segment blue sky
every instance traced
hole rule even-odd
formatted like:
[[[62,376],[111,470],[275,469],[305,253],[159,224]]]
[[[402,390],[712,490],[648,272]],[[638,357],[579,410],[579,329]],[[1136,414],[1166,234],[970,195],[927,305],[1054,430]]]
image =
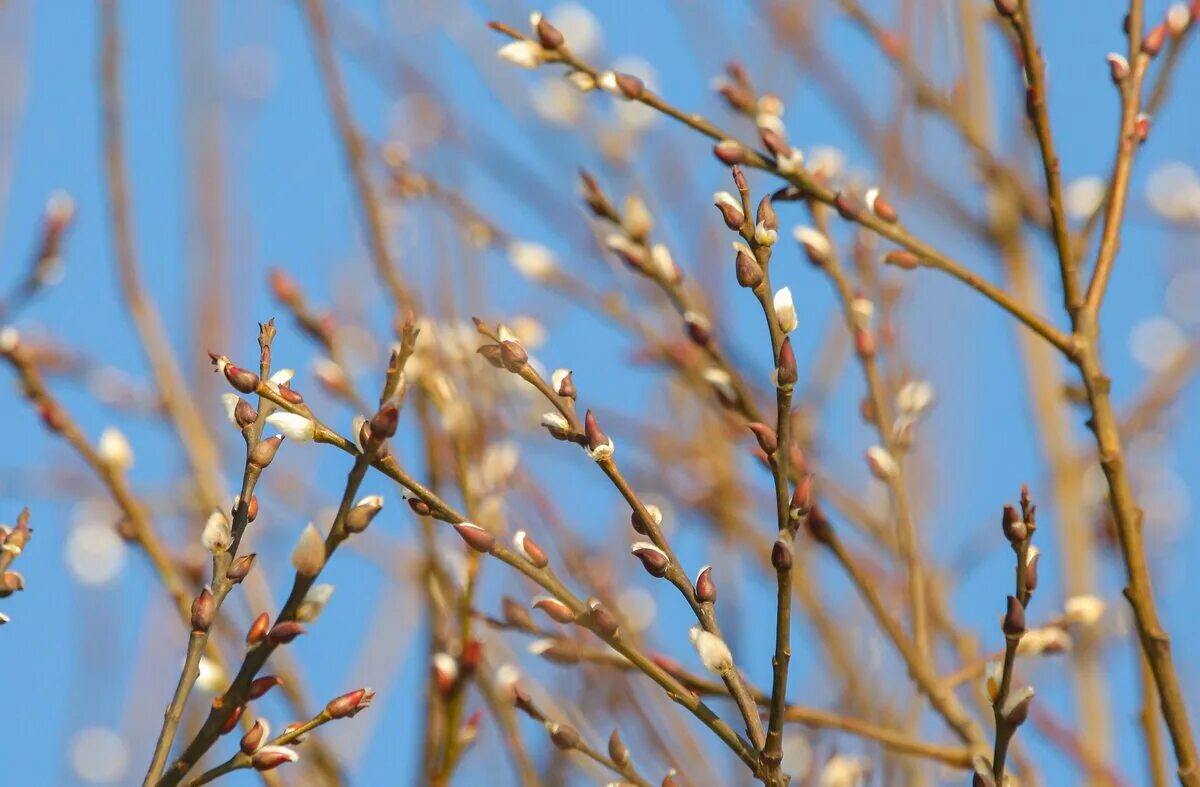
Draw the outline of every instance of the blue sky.
[[[0,389],[0,521],[11,521],[23,504],[32,509],[35,539],[18,562],[29,589],[0,603],[14,621],[0,632],[0,674],[8,675],[6,706],[19,722],[6,732],[6,774],[17,784],[78,783],[69,758],[80,729],[110,727],[125,741],[127,769],[110,783],[126,783],[142,772],[185,640],[140,556],[130,551],[116,577],[95,586],[78,583],[67,562],[69,536],[92,516],[78,508],[79,490],[93,486],[65,446],[48,435],[7,382]],[[216,73],[209,87],[221,107],[228,297],[236,323],[221,327],[230,356],[250,358],[254,322],[277,312],[264,286],[267,267],[282,264],[304,284],[380,331],[387,326],[386,306],[360,245],[355,207],[297,8],[289,3],[216,4]],[[348,43],[340,52],[356,116],[372,140],[404,135],[417,164],[468,194],[514,234],[550,245],[581,275],[604,285],[629,285],[592,256],[573,254],[586,225],[573,208],[575,168],[595,165],[597,155],[571,131],[546,127],[529,109],[529,93],[539,82],[494,60],[497,37],[482,26],[491,17],[522,25],[527,9],[513,3],[426,4],[395,1],[339,4],[395,45],[469,124],[439,127],[418,112],[420,99],[396,97]],[[60,0],[11,0],[0,9],[0,280],[5,289],[23,273],[47,195],[60,188],[74,195],[79,215],[68,239],[65,280],[15,320],[24,336],[51,335],[78,353],[146,381],[146,368],[117,291],[100,163],[97,6]],[[926,432],[933,482],[920,504],[924,543],[938,564],[965,577],[952,606],[991,640],[1011,567],[993,522],[1024,480],[1036,487],[1043,477],[1010,326],[998,310],[958,286],[925,271],[903,307],[909,357],[940,395]],[[189,295],[205,274],[188,253],[192,214],[188,146],[198,142],[186,111],[181,41],[190,29],[178,3],[124,3],[125,112],[136,231],[144,278],[190,375],[204,372]],[[730,56],[740,57],[762,85],[784,95],[791,138],[802,148],[837,144],[855,169],[877,175],[878,165],[807,77],[766,46],[759,4],[699,1],[591,4],[604,32],[598,61],[633,56],[652,64],[661,94],[741,130],[711,95],[708,82]],[[331,569],[340,602],[295,649],[315,697],[329,697],[368,681],[385,688],[352,773],[361,784],[393,783],[389,774],[411,772],[420,710],[421,632],[378,631],[412,617],[404,585],[390,584],[375,562],[351,553]],[[1118,402],[1128,402],[1149,374],[1131,353],[1130,332],[1165,313],[1183,333],[1195,332],[1196,320],[1163,299],[1167,284],[1196,264],[1197,235],[1164,227],[1146,203],[1147,176],[1169,160],[1196,165],[1200,113],[1190,95],[1200,57],[1189,49],[1180,65],[1176,92],[1137,159],[1128,224],[1104,319],[1105,350]],[[629,340],[579,310],[535,294],[495,255],[442,257],[431,243],[445,222],[426,210],[394,237],[399,258],[416,288],[431,294],[440,267],[467,267],[492,319],[532,312],[550,329],[539,355],[550,366],[573,366],[590,400],[669,425],[654,393],[654,371],[628,367]],[[734,290],[708,195],[729,184],[704,139],[661,119],[646,133],[617,189],[677,176],[655,192],[676,206],[663,228],[690,274],[722,287],[723,326],[735,355],[764,371],[756,307]],[[1118,104],[1102,57],[1120,48],[1121,2],[1038,3],[1038,24],[1049,68],[1052,117],[1066,181],[1107,171],[1114,147]],[[1188,584],[1190,561],[1200,555],[1190,501],[1197,495],[1197,391],[1190,385],[1170,417],[1168,438],[1139,448],[1175,502],[1170,537],[1152,550],[1156,589],[1194,713],[1200,696],[1198,603]],[[91,434],[116,423],[135,445],[134,486],[157,500],[165,499],[184,465],[163,425],[94,403],[76,380],[55,378],[52,385]],[[576,457],[534,440],[524,454],[529,470],[580,490],[560,501],[590,542],[619,554],[625,541],[594,536],[620,518],[620,503]],[[1112,759],[1132,785],[1143,782],[1132,648],[1121,642],[1106,652],[1118,746]],[[889,117],[893,86],[889,67],[854,30],[835,20],[824,43],[879,119]],[[856,485],[868,486],[857,458],[872,438],[854,416],[861,379],[850,369],[839,381],[825,424],[830,449]],[[788,243],[780,246],[782,278],[799,295],[801,363],[815,356],[832,303],[829,291]],[[768,676],[768,586],[745,571],[747,614],[722,613],[752,659],[754,680]],[[908,124],[934,178],[972,194],[961,150],[939,122]],[[983,274],[995,275],[997,261],[931,211],[906,213],[914,229]],[[308,514],[282,507],[269,518],[259,548],[277,594],[285,589],[286,550]],[[345,460],[310,447],[287,457],[321,504],[339,492]],[[1039,619],[1060,605],[1053,509],[1042,511],[1043,584],[1033,608]],[[1045,704],[1070,719],[1070,690],[1061,661],[1029,670]],[[387,494],[386,544],[411,545],[414,527],[395,492],[374,477],[364,491]],[[666,650],[688,658],[683,610],[656,587]],[[1019,74],[999,67],[1000,149],[1015,149],[1013,112]],[[794,685],[823,701],[821,666],[799,630]],[[307,374],[312,348],[283,319],[275,357]],[[1029,743],[1050,784],[1071,783],[1078,773],[1053,749]],[[695,567],[712,559],[713,545],[681,522],[681,556]],[[481,777],[499,755],[487,731],[462,780]],[[1121,575],[1108,560],[1098,593],[1118,606]],[[352,654],[365,635],[395,658],[360,661]],[[1049,288],[1056,270],[1048,244],[1040,244],[1038,265]],[[239,446],[223,432],[229,481],[238,473]],[[823,568],[828,587],[851,609],[850,589]],[[499,565],[488,568],[493,588],[519,588]],[[162,529],[178,544],[188,523],[166,516]],[[351,414],[317,398],[333,422],[348,424]],[[494,172],[535,176],[506,188]],[[204,403],[216,429],[223,425],[215,396]],[[780,213],[785,228],[806,218],[790,207]],[[569,674],[549,669],[548,683],[568,682]],[[927,9],[924,24],[943,25],[939,12]],[[1151,0],[1148,15],[1157,19],[1167,4]],[[870,4],[891,19],[895,2]],[[993,39],[990,53],[1007,64],[1005,50]],[[553,189],[530,194],[535,177]],[[359,379],[365,388],[379,378],[367,370]],[[879,645],[866,625],[864,647]]]

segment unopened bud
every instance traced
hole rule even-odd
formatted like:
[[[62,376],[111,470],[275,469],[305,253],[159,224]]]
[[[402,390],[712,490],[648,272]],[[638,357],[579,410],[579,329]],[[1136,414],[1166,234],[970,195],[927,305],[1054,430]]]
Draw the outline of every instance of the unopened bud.
[[[278,676],[271,675],[257,678],[251,682],[248,691],[248,695],[249,699],[257,699],[263,696],[276,686],[284,684]]]
[[[577,730],[571,725],[554,723],[550,723],[546,725],[550,738],[556,747],[562,750],[570,750],[576,748],[580,742],[580,736]]]
[[[279,447],[284,439],[282,435],[275,435],[275,436],[260,440],[251,450],[249,454],[249,463],[261,469],[268,467],[274,459]]]
[[[717,588],[711,576],[712,569],[712,565],[705,565],[699,570],[695,583],[695,593],[697,601],[701,603],[715,603],[717,596]]]
[[[260,748],[251,758],[251,763],[254,769],[261,772],[272,770],[284,764],[296,762],[300,757],[294,750],[285,746],[268,745]]]
[[[746,220],[741,205],[729,192],[721,191],[714,194],[714,205],[718,208],[727,227],[731,230],[738,231]]]
[[[253,647],[261,643],[265,638],[270,627],[270,619],[268,613],[262,612],[254,620],[248,630],[246,637],[246,643],[248,647]]]
[[[250,553],[245,555],[240,556],[233,561],[226,573],[226,578],[235,584],[239,583],[248,575],[254,564],[256,557],[256,553]]]
[[[205,586],[193,602],[191,610],[191,623],[193,631],[202,632],[208,631],[214,620],[216,612],[216,603],[210,588]]]
[[[258,718],[254,723],[250,730],[241,738],[239,745],[241,751],[247,755],[251,755],[258,751],[266,741],[270,739],[269,730],[269,724],[262,718]]]
[[[324,539],[313,524],[309,523],[302,532],[291,554],[291,563],[301,577],[313,577],[320,573],[325,564],[326,556]]]
[[[648,573],[655,577],[662,578],[670,564],[669,556],[661,549],[649,542],[643,541],[633,542],[631,549],[631,553],[640,560]]]
[[[462,522],[452,525],[466,544],[476,551],[482,553],[490,553],[494,546],[495,542],[494,536],[482,527],[470,522]]]
[[[542,611],[553,620],[559,623],[565,624],[574,622],[576,616],[574,612],[564,603],[556,598],[549,596],[539,596],[532,599],[531,606]]]
[[[381,510],[383,506],[383,498],[379,495],[370,495],[359,500],[346,515],[344,526],[346,531],[350,533],[360,533],[366,530],[369,525]]]
[[[224,365],[224,373],[231,386],[240,392],[248,394],[256,391],[260,382],[258,375],[248,370],[231,364]]]
[[[516,532],[513,538],[513,543],[516,549],[526,557],[537,569],[545,568],[548,564],[548,558],[545,553],[535,541],[523,530]]]
[[[275,645],[287,644],[307,631],[305,627],[299,623],[294,621],[283,621],[275,624],[270,630],[267,635],[268,644]]]
[[[1007,607],[1002,626],[1002,630],[1008,638],[1020,638],[1026,629],[1025,610],[1019,599],[1010,595],[1007,599]]]
[[[369,688],[360,688],[342,695],[329,702],[326,707],[326,712],[334,719],[349,717],[353,716],[369,707],[375,696],[375,692]]]

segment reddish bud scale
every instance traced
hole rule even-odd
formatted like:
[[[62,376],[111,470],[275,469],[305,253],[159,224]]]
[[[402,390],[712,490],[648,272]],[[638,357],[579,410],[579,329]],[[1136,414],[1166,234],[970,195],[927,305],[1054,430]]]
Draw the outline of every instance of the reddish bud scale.
[[[590,617],[598,633],[604,636],[611,637],[615,636],[618,631],[619,625],[616,619],[602,604],[599,600],[592,598],[587,603]]]
[[[255,373],[232,364],[227,364],[224,368],[224,373],[227,379],[233,388],[245,394],[253,393],[257,388],[259,384],[259,377]]]
[[[1017,13],[1018,7],[1018,0],[993,0],[997,11],[1002,17],[1011,19]]]
[[[505,369],[514,374],[519,373],[523,370],[528,361],[528,355],[524,348],[517,342],[511,340],[507,340],[500,343],[501,355],[501,360]]]
[[[532,605],[533,607],[542,611],[554,621],[563,624],[573,623],[576,617],[574,612],[565,604],[557,599],[547,597],[543,597],[534,601]]]
[[[463,647],[458,659],[458,666],[461,673],[465,675],[469,675],[473,673],[482,661],[483,653],[483,644],[478,640],[471,638]]]
[[[712,566],[706,566],[700,571],[695,584],[695,594],[698,601],[702,603],[714,603],[717,598],[717,591],[715,583],[711,576]]]
[[[240,583],[248,574],[252,568],[256,557],[256,553],[250,553],[236,558],[226,573],[226,577],[235,584]]]
[[[876,194],[871,207],[875,215],[882,220],[888,223],[895,223],[898,219],[898,214],[890,203],[881,195]]]
[[[711,333],[706,321],[693,317],[689,315],[685,320],[685,328],[689,338],[696,344],[701,347],[706,347],[711,340]]]
[[[544,568],[548,565],[548,557],[538,544],[526,533],[521,540],[521,548],[525,555],[534,566],[539,569]]]
[[[664,576],[670,563],[669,559],[661,550],[646,548],[641,548],[633,551],[633,553],[642,563],[646,571],[656,578],[660,578]]]
[[[424,500],[415,497],[411,497],[407,499],[408,504],[413,511],[420,516],[432,516],[432,509]]]
[[[1023,635],[1026,629],[1025,614],[1025,608],[1017,598],[1010,595],[1007,599],[1007,607],[1002,626],[1003,631],[1008,638],[1018,638]]]
[[[234,418],[238,426],[243,429],[256,421],[257,417],[257,411],[245,400],[239,397],[234,409]]]
[[[221,735],[229,734],[238,724],[245,709],[245,705],[238,705],[233,710],[230,715],[221,726],[220,731]]]
[[[618,87],[626,98],[632,100],[638,100],[644,95],[645,89],[644,82],[639,78],[631,74],[619,72],[615,74],[615,80]]]
[[[258,720],[254,725],[241,739],[239,743],[239,747],[242,752],[247,755],[253,754],[262,744],[266,729],[262,721]]]
[[[735,272],[737,280],[740,286],[749,289],[757,288],[763,282],[762,269],[758,262],[750,255],[743,251],[739,250],[735,260]]]
[[[724,222],[729,230],[735,231],[739,230],[744,222],[744,216],[741,210],[733,205],[726,203],[718,203],[716,206],[720,212]]]
[[[772,566],[779,572],[789,571],[792,567],[793,561],[793,549],[791,539],[781,533],[772,546],[771,559]]]
[[[732,166],[746,163],[748,157],[746,149],[739,143],[730,140],[726,140],[713,145],[713,155],[726,166]]]
[[[793,516],[798,518],[807,515],[811,509],[813,499],[812,484],[812,475],[808,474],[803,476],[795,488],[790,503],[790,510]]]
[[[251,759],[252,767],[260,772],[272,770],[282,765],[295,761],[296,757],[295,753],[280,747],[276,748],[264,747],[264,749],[254,754]]]
[[[840,191],[835,197],[834,205],[843,219],[853,220],[857,218],[857,213],[849,197]]]
[[[396,406],[389,403],[379,410],[371,419],[370,426],[372,439],[384,440],[393,437],[398,429],[399,412]]]
[[[483,357],[494,367],[499,369],[504,368],[504,363],[502,357],[502,350],[498,344],[490,344],[479,347],[477,351]]]
[[[254,680],[250,685],[248,693],[248,698],[252,700],[260,698],[276,686],[284,684],[281,678],[272,675],[260,677]]]
[[[540,18],[536,27],[536,31],[539,42],[543,48],[553,51],[562,46],[564,42],[564,36],[560,31],[543,16]]]
[[[765,424],[757,422],[753,422],[746,425],[754,435],[762,451],[769,455],[774,454],[778,448],[778,442],[775,430]]]
[[[369,690],[365,688],[361,688],[342,695],[330,701],[326,706],[325,710],[334,719],[344,718],[356,713],[367,694]]]
[[[873,332],[867,328],[859,328],[855,330],[854,339],[856,353],[862,358],[869,358],[874,356],[877,348]]]
[[[778,230],[779,226],[778,217],[774,209],[769,195],[764,195],[758,206],[756,216],[757,221],[762,223],[767,229]]]
[[[909,270],[915,269],[920,266],[920,258],[916,255],[906,250],[894,250],[887,253],[884,258],[885,263]]]
[[[216,606],[214,596],[209,588],[205,587],[193,602],[191,610],[191,623],[193,631],[200,632],[207,632],[212,625],[216,612]]]
[[[833,536],[832,527],[820,506],[814,503],[811,507],[808,516],[805,521],[807,531],[815,542],[826,545],[831,543]]]
[[[489,531],[471,523],[463,522],[452,525],[466,544],[474,550],[481,553],[490,553],[495,546],[495,538]]]
[[[577,398],[577,391],[573,381],[572,372],[567,372],[558,386],[557,392],[560,396],[573,400]]]
[[[267,613],[263,612],[256,617],[249,629],[246,638],[246,645],[251,646],[259,644],[264,640],[270,627],[270,619]]]
[[[588,441],[588,446],[593,451],[599,447],[608,443],[609,438],[600,428],[593,412],[589,409],[586,413],[585,418],[585,435]]]
[[[1155,57],[1161,50],[1166,39],[1168,30],[1166,23],[1160,23],[1148,32],[1142,42],[1142,50],[1151,58]]]
[[[303,396],[298,392],[286,386],[280,386],[279,393],[284,400],[293,405],[299,405],[303,404],[304,400]]]
[[[249,456],[249,463],[261,469],[264,469],[269,466],[275,457],[280,445],[284,439],[282,435],[277,435],[261,440],[251,449]]]
[[[519,630],[532,631],[535,627],[533,620],[527,608],[513,598],[505,596],[501,601],[501,606],[503,618],[506,624]]]
[[[796,360],[790,337],[785,337],[780,348],[776,379],[780,387],[794,386],[798,379],[798,372]]]
[[[784,136],[773,129],[765,127],[759,127],[760,137],[767,149],[775,156],[785,156],[790,154],[791,147],[788,141]]]
[[[574,727],[566,724],[554,724],[550,726],[549,732],[551,740],[558,749],[565,750],[570,750],[576,748],[580,742],[580,734]]]
[[[270,645],[277,645],[287,644],[307,631],[304,626],[295,621],[281,621],[271,628],[267,635],[267,640]]]
[[[631,763],[631,757],[629,749],[624,743],[617,729],[614,729],[610,736],[608,743],[608,751],[611,759],[623,770],[628,768]]]

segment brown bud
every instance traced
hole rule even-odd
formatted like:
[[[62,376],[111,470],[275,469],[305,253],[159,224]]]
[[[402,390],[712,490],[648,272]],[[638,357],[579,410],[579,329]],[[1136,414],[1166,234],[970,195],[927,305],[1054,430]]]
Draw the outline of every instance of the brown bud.
[[[246,369],[241,368],[231,364],[227,364],[224,368],[224,373],[227,379],[233,388],[243,393],[249,394],[254,392],[257,388],[259,384],[259,379],[258,375]]]
[[[468,522],[462,522],[452,525],[466,544],[476,551],[483,553],[490,553],[495,545],[495,538],[491,533],[475,524]]]
[[[580,170],[580,179],[581,193],[590,210],[598,217],[616,223],[620,223],[620,218],[592,175],[586,171]]]
[[[535,628],[531,615],[524,605],[510,597],[506,596],[501,599],[501,607],[504,621],[510,626],[520,630],[531,631]]]
[[[752,256],[739,249],[735,261],[735,271],[737,280],[740,286],[749,289],[753,289],[759,286],[763,280],[761,265]]]
[[[342,695],[330,701],[326,706],[326,711],[333,719],[352,717],[361,711],[369,707],[376,693],[368,688],[360,688]]]
[[[703,315],[692,311],[687,311],[684,315],[685,329],[690,339],[696,344],[701,347],[707,346],[711,340],[711,327],[707,318]]]
[[[249,700],[257,699],[263,696],[274,687],[283,684],[282,679],[274,675],[260,677],[254,680],[249,687],[248,694]]]
[[[543,16],[540,17],[536,26],[536,31],[539,42],[543,48],[553,51],[559,48],[564,42],[563,34]]]
[[[593,623],[598,632],[603,635],[608,637],[612,637],[616,635],[619,627],[617,620],[603,605],[598,599],[590,598],[586,603]]]
[[[370,523],[382,509],[382,499],[377,496],[371,496],[354,506],[346,515],[344,526],[345,530],[350,533],[360,533],[366,530]]]
[[[795,488],[789,506],[791,517],[796,518],[805,516],[810,512],[813,500],[812,483],[812,474],[806,474],[800,479]]]
[[[381,440],[391,438],[396,432],[398,426],[399,412],[395,405],[389,403],[380,409],[370,420],[371,436],[373,440]]]
[[[1016,509],[1010,505],[1006,505],[1003,510],[1002,521],[1002,531],[1008,541],[1014,545],[1014,546],[1024,541],[1027,536],[1027,528]]]
[[[249,456],[249,463],[263,470],[270,465],[274,458],[280,445],[284,439],[282,435],[275,435],[275,436],[260,440],[251,450]]]
[[[519,342],[511,340],[507,340],[500,343],[502,364],[509,372],[518,373],[522,371],[528,362],[528,354]]]
[[[247,755],[251,755],[261,747],[267,734],[268,730],[265,722],[261,719],[257,719],[249,731],[240,740],[239,747],[242,752]]]
[[[254,769],[261,772],[272,770],[284,764],[294,762],[298,759],[298,754],[291,749],[283,746],[265,746],[252,756],[251,763]]]
[[[1025,608],[1017,598],[1010,595],[1007,599],[1007,607],[1002,626],[1002,630],[1008,638],[1020,638],[1026,630],[1025,613]]]
[[[748,158],[747,151],[739,142],[732,140],[723,140],[713,145],[713,152],[715,157],[720,161],[727,166],[731,166],[739,164],[744,164]]]
[[[898,216],[892,205],[881,195],[877,189],[870,189],[867,193],[867,199],[868,205],[874,214],[880,219],[888,223],[894,223],[898,220]]]
[[[588,441],[589,448],[594,452],[598,447],[608,444],[609,438],[599,427],[593,411],[589,409],[586,413],[585,418],[585,435]]]
[[[300,405],[304,403],[304,398],[300,393],[287,386],[279,386],[279,394],[284,400],[293,405]]]
[[[414,512],[420,516],[431,516],[432,512],[432,508],[422,499],[415,497],[407,498],[407,503]]]
[[[234,410],[234,418],[238,426],[243,429],[256,421],[257,417],[257,411],[245,400],[240,397],[238,397]]]
[[[266,637],[270,624],[270,619],[267,612],[261,612],[255,619],[250,627],[246,636],[246,644],[252,647],[261,643]]]
[[[257,553],[251,553],[240,556],[233,561],[226,573],[226,578],[235,584],[239,583],[248,575],[254,564]]]
[[[778,448],[778,442],[775,430],[765,424],[758,422],[752,422],[746,425],[754,435],[758,442],[759,446],[763,452],[769,455],[774,454]]]
[[[621,738],[619,730],[614,729],[608,741],[608,750],[610,758],[623,770],[627,769],[631,763],[631,758],[629,750]]]
[[[632,554],[640,560],[648,573],[655,577],[660,578],[665,575],[666,571],[670,564],[670,559],[664,551],[647,542],[638,542],[633,545]]]
[[[811,507],[805,523],[810,536],[818,543],[827,545],[831,543],[833,536],[832,527],[820,506],[814,503]]]
[[[572,372],[568,371],[559,383],[556,393],[561,396],[573,400],[577,398],[577,391],[572,376]]]
[[[497,344],[488,344],[478,348],[477,352],[487,360],[490,364],[496,368],[504,368],[504,364],[501,347]]]
[[[741,209],[735,205],[727,202],[717,202],[716,205],[722,216],[724,222],[729,230],[735,231],[739,230],[744,222],[744,215]]]
[[[295,621],[282,621],[275,624],[270,630],[267,635],[267,640],[270,645],[277,645],[288,644],[297,637],[307,632],[304,626]]]
[[[537,569],[545,568],[548,564],[548,557],[538,544],[524,531],[519,531],[514,538],[514,543],[517,547],[529,560]]]
[[[695,584],[695,591],[696,599],[702,603],[714,603],[717,598],[717,588],[711,576],[712,569],[712,565],[706,565],[699,570]]]
[[[786,156],[790,154],[791,150],[791,146],[786,137],[774,129],[766,127],[760,127],[759,130],[760,137],[764,144],[775,157]]]
[[[469,639],[463,647],[458,659],[458,666],[461,672],[466,675],[473,674],[481,662],[483,657],[483,645],[478,639]]]
[[[793,549],[792,540],[782,533],[772,545],[771,559],[772,565],[778,572],[789,571],[793,563]]]
[[[547,727],[551,740],[558,749],[565,750],[575,749],[580,744],[580,734],[573,726],[566,724],[549,723]]]
[[[194,600],[191,609],[191,623],[193,631],[202,632],[208,631],[214,620],[216,612],[216,603],[210,588],[205,587]]]
[[[857,218],[857,213],[852,202],[848,196],[842,192],[838,192],[835,197],[834,205],[843,219],[853,220]]]
[[[779,353],[779,360],[776,377],[778,385],[783,389],[794,385],[798,379],[798,373],[796,360],[790,337],[786,336],[782,342]]]
[[[632,100],[640,99],[644,94],[645,86],[643,80],[633,75],[626,73],[617,72],[615,75],[615,80],[618,87],[626,98]]]
[[[238,724],[245,709],[245,705],[236,705],[233,709],[230,715],[221,726],[220,731],[221,735],[227,734],[233,730]]]
[[[766,229],[774,230],[778,230],[779,226],[778,218],[773,206],[769,195],[764,195],[759,204],[757,210],[756,218],[758,222],[762,223]]]
[[[1040,554],[1034,553],[1027,559],[1025,576],[1026,582],[1026,590],[1029,592],[1036,590],[1038,582],[1038,566]]]
[[[1142,42],[1142,51],[1152,58],[1156,56],[1161,50],[1165,41],[1167,33],[1167,27],[1165,23],[1160,23],[1148,32]]]
[[[906,250],[894,250],[887,253],[884,258],[884,263],[909,270],[915,269],[921,265],[920,258],[915,254]]]
[[[549,596],[541,596],[534,599],[531,604],[535,608],[540,610],[556,622],[565,624],[574,622],[576,615],[564,602]]]

